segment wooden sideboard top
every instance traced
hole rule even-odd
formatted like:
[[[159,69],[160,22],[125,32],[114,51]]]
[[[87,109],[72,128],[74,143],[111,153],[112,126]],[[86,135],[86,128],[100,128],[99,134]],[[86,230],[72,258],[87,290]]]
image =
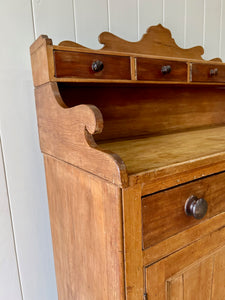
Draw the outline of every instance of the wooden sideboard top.
[[[208,62],[202,58],[203,48],[199,46],[188,49],[181,49],[174,41],[169,30],[158,24],[149,28],[141,40],[137,42],[129,42],[104,31],[99,37],[99,42],[105,46],[99,50],[92,50],[70,41],[63,41],[56,47],[47,36],[40,36],[30,48],[35,89],[41,149],[45,153],[95,174],[121,187],[143,183],[143,194],[153,192],[225,170],[225,108],[224,103],[225,65],[218,57]],[[93,71],[93,63],[100,63],[98,71]]]

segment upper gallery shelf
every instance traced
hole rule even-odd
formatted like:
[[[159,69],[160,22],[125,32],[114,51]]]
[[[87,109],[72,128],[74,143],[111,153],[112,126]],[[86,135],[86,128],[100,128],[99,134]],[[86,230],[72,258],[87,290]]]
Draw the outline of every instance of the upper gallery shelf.
[[[225,171],[225,107],[224,103],[225,65],[219,58],[208,61],[202,60],[203,48],[198,46],[190,49],[183,49],[177,46],[168,29],[158,25],[149,28],[147,32],[139,42],[127,42],[109,33],[103,32],[99,38],[104,47],[100,50],[91,50],[73,42],[65,41],[55,47],[47,36],[40,36],[30,48],[41,148],[44,155],[50,155],[98,176],[120,187],[138,184],[142,184],[144,194],[151,193],[221,171]]]
[[[105,44],[101,50],[95,50],[89,49],[74,42],[68,41],[61,42],[58,46],[53,46],[52,41],[46,36],[41,36],[40,43],[45,39],[47,45],[48,63],[48,74],[44,73],[34,85],[39,85],[49,81],[55,82],[100,83],[129,83],[135,84],[139,83],[146,84],[171,84],[200,85],[225,85],[225,65],[218,57],[206,62],[201,56],[204,52],[203,48],[199,46],[188,49],[181,49],[175,42],[171,35],[170,31],[161,25],[157,25],[149,28],[140,41],[136,42],[128,42],[108,32],[103,32],[99,37],[100,44]],[[38,43],[31,47],[31,54],[35,55]],[[33,61],[37,60],[34,57]]]

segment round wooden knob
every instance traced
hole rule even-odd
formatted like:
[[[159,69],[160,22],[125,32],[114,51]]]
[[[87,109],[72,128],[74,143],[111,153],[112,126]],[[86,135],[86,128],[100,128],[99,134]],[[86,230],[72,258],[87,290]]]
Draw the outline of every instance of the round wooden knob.
[[[186,215],[191,216],[192,216],[196,219],[202,219],[206,214],[208,207],[207,201],[206,200],[202,198],[198,199],[197,197],[192,195],[192,196],[188,198],[185,204],[185,211]]]
[[[210,69],[210,76],[214,76],[218,74],[218,69],[216,68],[212,69]]]
[[[102,70],[104,67],[104,65],[102,61],[98,60],[96,62],[95,60],[92,64],[92,69],[94,72],[98,72],[102,71]]]
[[[161,70],[162,74],[169,74],[171,71],[171,66],[169,65],[164,65],[166,66],[162,66]]]

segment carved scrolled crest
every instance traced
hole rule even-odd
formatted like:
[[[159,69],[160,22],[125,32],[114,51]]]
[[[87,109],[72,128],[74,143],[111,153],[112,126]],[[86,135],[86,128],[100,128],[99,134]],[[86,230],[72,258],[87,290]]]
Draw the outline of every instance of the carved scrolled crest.
[[[149,27],[146,32],[139,41],[135,42],[130,42],[123,39],[109,32],[104,32],[99,35],[99,42],[104,45],[101,50],[123,52],[141,54],[150,55],[171,57],[201,60],[203,60],[202,56],[204,53],[203,47],[199,46],[193,47],[188,49],[184,49],[178,46],[172,37],[171,31],[160,24],[158,25]],[[58,45],[63,46],[82,48],[87,48],[75,42],[67,41],[63,41]],[[211,61],[221,61],[221,58],[215,58]]]

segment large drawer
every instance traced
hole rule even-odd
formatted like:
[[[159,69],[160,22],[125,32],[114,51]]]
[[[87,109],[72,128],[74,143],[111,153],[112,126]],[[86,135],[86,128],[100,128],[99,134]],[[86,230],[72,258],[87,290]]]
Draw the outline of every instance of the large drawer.
[[[225,211],[225,172],[223,172],[188,183],[160,192],[150,195],[142,197],[142,207],[143,229],[143,248],[145,249],[186,229],[205,221],[205,220]],[[208,209],[206,215],[201,219],[196,219],[192,216],[186,215],[184,207],[187,199],[194,195],[198,199],[204,199],[208,204]]]
[[[98,54],[88,53],[82,53],[70,51],[54,51],[55,69],[55,77],[68,77],[96,79],[112,79],[129,80],[131,79],[130,70],[130,57]]]
[[[165,81],[186,82],[187,80],[187,69],[188,67],[186,62],[167,60],[160,59],[140,58],[136,58],[137,74],[137,80],[150,81]]]
[[[225,67],[224,65],[212,64],[192,63],[191,74],[191,81],[194,82],[225,82]]]

